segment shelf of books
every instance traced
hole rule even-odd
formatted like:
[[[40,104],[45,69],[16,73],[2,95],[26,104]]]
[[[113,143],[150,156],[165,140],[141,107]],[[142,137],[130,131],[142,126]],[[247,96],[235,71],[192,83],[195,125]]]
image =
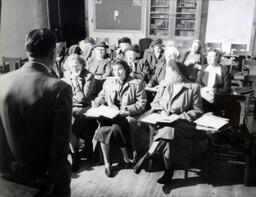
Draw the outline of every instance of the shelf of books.
[[[149,8],[149,36],[157,36],[162,37],[169,36],[170,20],[170,0],[151,0]]]
[[[175,27],[175,37],[194,37],[196,32],[197,15],[198,5],[198,0],[177,0],[176,12]]]

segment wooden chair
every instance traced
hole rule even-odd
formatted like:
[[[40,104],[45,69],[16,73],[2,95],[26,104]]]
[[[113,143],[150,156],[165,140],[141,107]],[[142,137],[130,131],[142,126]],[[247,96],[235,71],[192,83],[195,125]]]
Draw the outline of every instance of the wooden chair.
[[[232,63],[231,61],[230,72],[231,74],[234,68],[235,68],[240,71],[243,69],[243,63],[244,59],[248,56],[251,56],[251,53],[247,51],[246,52],[247,44],[231,44],[230,52]]]
[[[206,45],[206,50],[209,51],[211,49],[217,49],[221,51],[222,49],[222,43],[207,42]]]
[[[2,59],[3,65],[3,73],[7,73],[8,72],[13,71],[21,67],[21,58],[8,57],[4,57],[3,55]]]

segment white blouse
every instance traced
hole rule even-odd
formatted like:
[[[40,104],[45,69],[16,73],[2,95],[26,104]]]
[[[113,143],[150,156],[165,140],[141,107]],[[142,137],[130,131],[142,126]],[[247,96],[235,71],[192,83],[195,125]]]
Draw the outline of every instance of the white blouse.
[[[212,87],[214,86],[216,79],[216,75],[221,76],[221,68],[218,64],[218,66],[209,66],[205,69],[206,70],[204,71],[209,73],[209,75],[207,83],[207,87],[213,88]]]

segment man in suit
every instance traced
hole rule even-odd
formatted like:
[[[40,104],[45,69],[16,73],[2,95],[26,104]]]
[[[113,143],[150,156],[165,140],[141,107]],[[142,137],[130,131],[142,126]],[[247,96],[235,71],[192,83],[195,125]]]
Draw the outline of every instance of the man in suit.
[[[50,75],[50,67],[54,62],[56,58],[56,37],[54,33],[47,29],[37,29],[31,31],[26,37],[25,46],[29,61],[18,70],[1,75],[0,80],[0,173],[2,181],[8,181],[18,185],[25,185],[30,187],[39,189],[36,196],[66,197],[70,196],[70,165],[67,159],[71,122],[72,100],[72,94],[71,87],[63,81],[55,78]]]

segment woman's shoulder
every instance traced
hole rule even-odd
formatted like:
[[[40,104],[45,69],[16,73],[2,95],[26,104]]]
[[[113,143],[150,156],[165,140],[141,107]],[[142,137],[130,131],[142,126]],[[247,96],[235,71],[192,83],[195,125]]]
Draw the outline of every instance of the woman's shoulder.
[[[126,82],[132,85],[138,86],[143,85],[143,80],[141,79],[134,79],[136,78],[129,77],[128,81]]]
[[[199,89],[200,87],[201,86],[197,83],[186,82],[182,84],[184,85],[182,86],[184,86],[190,89]]]

